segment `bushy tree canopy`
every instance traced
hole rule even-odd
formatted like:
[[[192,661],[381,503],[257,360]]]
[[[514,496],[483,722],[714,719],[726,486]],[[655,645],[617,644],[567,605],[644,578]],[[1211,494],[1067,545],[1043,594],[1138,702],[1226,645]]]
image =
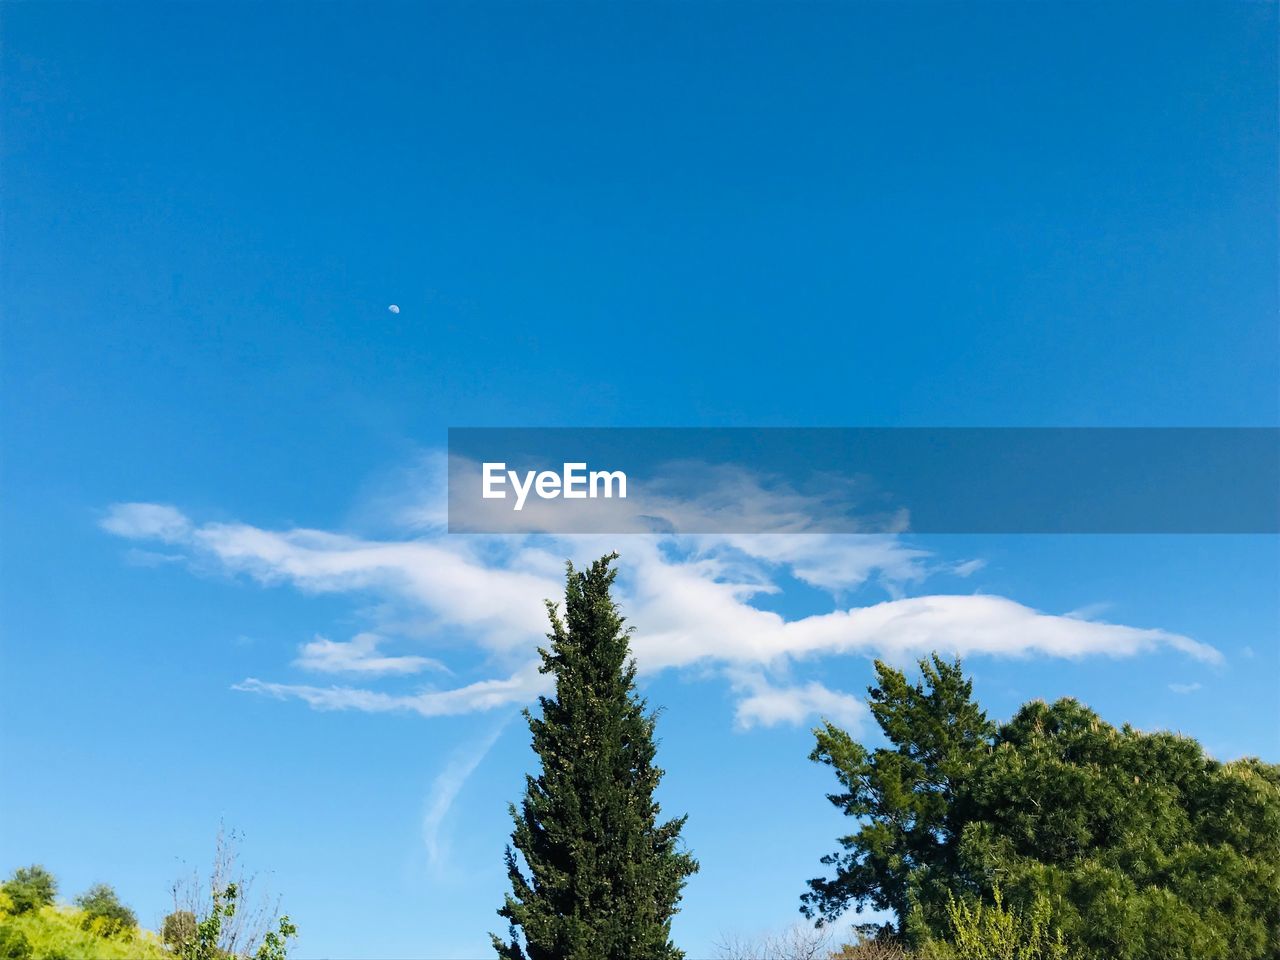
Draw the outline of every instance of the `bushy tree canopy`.
[[[53,903],[57,892],[57,883],[53,875],[42,866],[34,864],[27,867],[16,869],[3,886],[3,891],[12,900],[11,913],[21,914]]]
[[[88,921],[100,920],[115,928],[133,927],[137,925],[137,919],[134,911],[121,902],[115,890],[107,884],[100,883],[90,887],[87,891],[76,898],[76,905],[83,910]]]
[[[877,662],[878,686],[871,689],[871,708],[888,745],[871,751],[830,723],[818,730],[813,758],[832,767],[845,790],[830,799],[860,824],[825,861],[836,868],[834,877],[812,880],[803,907],[810,914],[831,919],[853,905],[892,909],[898,918],[895,932],[916,943],[946,932],[948,896],[982,898],[1000,883],[1012,903],[1049,903],[1053,925],[1090,960],[1277,960],[1280,956],[1280,767],[1251,760],[1218,763],[1191,738],[1112,727],[1076,700],[1028,703],[1008,722],[994,727],[978,709],[959,665],[936,658],[922,663],[923,681],[912,685],[902,672]]]
[[[609,593],[615,574],[611,554],[580,572],[568,567],[564,620],[550,601],[550,649],[541,649],[542,671],[555,677],[555,697],[540,697],[540,718],[526,712],[541,770],[528,778],[522,806],[511,810],[516,825],[511,839],[528,867],[527,876],[510,847],[505,855],[512,889],[499,913],[511,923],[509,939],[493,938],[499,956],[512,960],[677,960],[683,955],[670,942],[670,926],[686,879],[698,866],[679,846],[683,817],[662,822],[654,793],[662,774],[655,760],[654,717],[634,690],[635,666],[629,651],[629,632]]]
[[[975,890],[960,857],[960,837],[971,816],[964,790],[989,747],[995,728],[972,700],[972,688],[959,666],[936,657],[921,664],[925,682],[911,685],[902,673],[877,662],[879,685],[870,689],[869,707],[890,745],[870,751],[845,731],[829,723],[816,732],[817,744],[810,758],[831,765],[845,790],[828,798],[845,813],[862,821],[857,832],[840,840],[844,850],[824,857],[822,862],[837,867],[834,879],[814,879],[803,899],[805,915],[835,919],[850,905],[890,911],[904,918],[922,903],[939,928],[945,919],[949,895]]]

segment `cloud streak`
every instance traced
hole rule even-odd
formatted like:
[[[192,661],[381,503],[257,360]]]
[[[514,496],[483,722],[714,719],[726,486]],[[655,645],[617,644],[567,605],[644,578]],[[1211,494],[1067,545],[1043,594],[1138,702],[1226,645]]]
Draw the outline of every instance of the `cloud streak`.
[[[345,686],[322,687],[299,684],[283,684],[249,678],[232,686],[237,691],[255,693],[283,700],[297,699],[320,711],[353,710],[374,713],[414,713],[426,717],[449,716],[485,711],[511,704],[528,702],[548,689],[547,681],[538,672],[536,663],[531,663],[505,679],[489,679],[446,690],[425,690],[410,694],[397,694]]]
[[[868,711],[865,705],[850,694],[834,691],[815,681],[800,685],[776,686],[769,683],[763,676],[754,675],[735,684],[735,690],[744,694],[735,707],[735,723],[739,730],[749,730],[757,726],[772,727],[780,724],[797,725],[815,715],[834,722],[850,730],[858,730]]]
[[[439,865],[443,858],[443,848],[440,837],[444,821],[462,788],[498,740],[509,721],[504,721],[493,728],[491,732],[478,742],[462,747],[453,754],[439,775],[434,779],[425,801],[422,822],[422,835],[429,863],[433,867]]]
[[[809,534],[701,535],[649,534],[627,536],[617,594],[630,623],[636,627],[633,648],[642,673],[691,668],[721,674],[736,695],[735,722],[740,729],[802,723],[819,714],[853,725],[864,709],[856,698],[813,681],[792,680],[794,673],[825,658],[872,655],[903,663],[935,649],[949,655],[1024,658],[1130,657],[1166,650],[1206,663],[1221,662],[1216,649],[1175,632],[1106,622],[1079,611],[1061,615],[1036,610],[1008,598],[974,593],[906,594],[931,577],[971,577],[981,568],[981,560],[946,562],[896,536]],[[441,486],[433,480],[429,501],[401,508],[403,536],[377,538],[305,528],[273,530],[242,523],[200,523],[169,504],[131,503],[114,505],[100,523],[106,531],[135,542],[154,543],[212,568],[248,577],[265,586],[288,585],[307,593],[372,597],[385,620],[417,625],[418,643],[477,656],[491,675],[450,689],[426,687],[408,693],[348,685],[329,686],[247,678],[236,690],[305,703],[315,709],[417,714],[429,717],[475,712],[529,702],[547,689],[547,678],[537,672],[536,649],[547,631],[543,601],[563,591],[563,556],[585,562],[614,548],[618,536],[449,536],[439,526]],[[450,672],[439,655],[385,654],[381,645],[394,631],[376,624],[344,643],[319,636],[300,647],[294,666],[307,672],[374,678],[406,677],[427,671]],[[788,582],[800,582],[830,595],[831,610],[789,619],[757,602],[786,590]],[[846,593],[870,583],[882,588],[888,599],[859,607],[842,601]]]
[[[375,633],[364,632],[345,642],[331,640],[319,635],[312,641],[301,645],[294,665],[304,670],[325,673],[349,673],[370,676],[414,674],[426,670],[449,671],[439,660],[418,656],[388,656],[380,654],[378,648],[384,639]]]

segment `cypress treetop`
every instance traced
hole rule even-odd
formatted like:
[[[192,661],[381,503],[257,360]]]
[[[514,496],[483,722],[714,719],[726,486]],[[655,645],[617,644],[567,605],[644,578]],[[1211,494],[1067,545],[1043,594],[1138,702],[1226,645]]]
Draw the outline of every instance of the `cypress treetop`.
[[[510,922],[509,938],[492,937],[499,956],[508,960],[680,960],[684,954],[671,943],[670,928],[686,878],[697,870],[697,863],[679,844],[685,816],[662,822],[653,794],[664,771],[655,766],[655,717],[635,690],[635,664],[629,649],[630,632],[609,593],[616,575],[610,554],[578,572],[568,563],[563,620],[554,602],[548,601],[550,649],[540,648],[543,672],[555,676],[554,697],[540,697],[540,718],[525,710],[541,771],[528,777],[521,807],[510,806],[515,826],[505,857],[512,889],[498,913]]]

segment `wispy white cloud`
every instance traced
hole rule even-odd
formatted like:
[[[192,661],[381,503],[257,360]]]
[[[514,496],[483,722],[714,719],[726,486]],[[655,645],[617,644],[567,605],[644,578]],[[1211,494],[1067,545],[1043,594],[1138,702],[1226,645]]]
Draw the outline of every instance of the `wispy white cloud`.
[[[587,535],[600,530],[630,534],[716,532],[731,535],[743,530],[768,531],[772,534],[815,534],[836,524],[841,533],[897,533],[909,530],[909,510],[881,504],[867,478],[824,476],[820,487],[801,491],[787,477],[763,475],[738,465],[682,461],[664,463],[663,478],[630,483],[626,498],[555,499],[527,498],[518,512],[503,498],[456,498],[450,506],[450,526],[455,529],[517,535],[550,530]],[[481,487],[482,463],[455,455],[447,460],[448,482],[460,489]]]
[[[1097,619],[1111,608],[1112,604],[1105,602],[1096,602],[1068,612],[1063,615],[1074,619],[1089,620]]]
[[[233,572],[244,573],[267,585],[290,583],[303,591],[315,593],[349,593],[370,591],[392,602],[428,611],[441,627],[457,627],[481,633],[487,646],[497,649],[525,648],[532,631],[543,633],[543,598],[556,595],[559,578],[530,572],[517,557],[485,553],[481,544],[435,534],[412,540],[373,540],[309,529],[272,531],[241,524],[218,524],[195,527],[188,538],[189,547]]]
[[[332,711],[353,710],[378,713],[412,712],[427,717],[454,715],[484,711],[511,704],[524,704],[549,688],[546,678],[539,674],[536,663],[532,662],[509,678],[481,680],[461,687],[444,690],[425,690],[411,694],[394,694],[366,689],[342,686],[323,687],[269,682],[249,678],[233,686],[234,690],[256,693],[280,699],[297,699],[318,710]]]
[[[135,548],[131,548],[124,553],[125,562],[132,566],[148,568],[159,567],[184,562],[186,558],[180,554],[172,554]]]
[[[706,551],[717,552],[727,548],[738,551],[751,562],[784,570],[796,579],[815,587],[837,593],[858,588],[873,578],[885,585],[895,586],[923,581],[936,567],[930,552],[908,545],[898,536],[880,535],[818,534],[762,534],[704,535],[693,539]]]
[[[148,503],[123,503],[112,505],[100,523],[102,528],[116,535],[131,539],[157,540],[168,543],[177,543],[188,539],[192,528],[190,520],[180,511],[171,505]]]
[[[509,722],[505,719],[478,742],[465,745],[454,752],[443,769],[434,780],[427,794],[422,821],[422,835],[429,862],[432,866],[439,866],[443,855],[443,845],[441,841],[441,830],[445,819],[462,788],[492,748]]]
[[[445,651],[467,646],[501,675],[456,687],[399,693],[348,686],[316,686],[247,679],[236,689],[306,703],[315,709],[413,712],[426,716],[465,713],[530,701],[547,686],[533,659],[546,631],[543,600],[563,593],[563,557],[585,562],[622,545],[619,599],[636,631],[632,647],[644,673],[693,667],[722,674],[740,697],[736,717],[740,727],[802,722],[821,713],[853,723],[862,710],[855,697],[803,679],[772,686],[762,678],[794,675],[808,663],[831,657],[878,655],[900,663],[935,650],[960,656],[1129,657],[1168,649],[1202,662],[1218,663],[1222,656],[1211,646],[1170,631],[1111,623],[1093,617],[1099,607],[1061,615],[1039,611],[1007,598],[978,594],[906,595],[933,575],[973,576],[982,561],[946,562],[896,536],[785,534],[681,536],[657,533],[625,537],[512,535],[472,537],[447,535],[439,523],[443,485],[435,484],[425,506],[396,501],[397,516],[408,521],[403,535],[376,538],[311,529],[272,530],[241,523],[197,523],[170,505],[137,503],[112,506],[101,526],[128,539],[159,541],[189,558],[270,585],[287,584],[307,593],[343,593],[374,598],[383,617],[426,624],[416,642]],[[321,637],[303,646],[296,664],[309,670],[376,677],[444,668],[437,656],[381,654],[377,625],[344,644]],[[787,577],[829,592],[831,610],[791,619],[757,605],[759,599],[786,589]],[[850,606],[844,596],[871,583],[889,597],[878,603]]]
[[[937,595],[902,599],[815,616],[787,624],[788,648],[794,654],[826,652],[835,653],[870,651],[897,659],[920,656],[933,649],[960,656],[983,655],[1022,657],[1036,654],[1072,659],[1088,656],[1126,657],[1167,647],[1204,662],[1219,663],[1222,657],[1215,648],[1171,632],[1046,614],[1005,598],[982,595]]]
[[[850,730],[858,730],[868,711],[864,704],[852,695],[829,689],[816,681],[790,686],[773,686],[758,675],[744,679],[735,685],[735,689],[746,694],[738,701],[735,711],[735,721],[738,729],[747,730],[757,726],[770,727],[781,724],[798,725],[815,716],[830,720]]]
[[[986,560],[982,558],[974,558],[953,563],[947,569],[952,575],[963,578],[968,577],[983,569],[986,565]]]
[[[1202,684],[1198,682],[1193,682],[1189,683],[1171,683],[1167,686],[1171,691],[1177,694],[1184,695],[1194,693],[1202,688]]]
[[[384,638],[374,633],[366,632],[357,635],[349,641],[334,641],[321,636],[301,645],[293,665],[308,671],[327,673],[351,673],[371,676],[412,674],[428,670],[448,671],[444,664],[435,659],[419,656],[389,656],[380,654],[378,647]]]

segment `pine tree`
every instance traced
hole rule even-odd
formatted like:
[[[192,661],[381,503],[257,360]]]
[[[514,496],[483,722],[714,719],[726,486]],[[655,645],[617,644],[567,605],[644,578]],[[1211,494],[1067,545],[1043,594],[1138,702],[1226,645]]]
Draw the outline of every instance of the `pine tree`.
[[[581,572],[568,565],[564,620],[553,602],[548,601],[550,650],[541,649],[542,671],[555,677],[555,696],[540,698],[541,718],[525,712],[542,771],[528,778],[521,808],[510,807],[515,824],[512,841],[528,868],[527,878],[512,847],[507,847],[506,862],[512,889],[499,913],[510,922],[509,940],[492,937],[499,956],[508,960],[676,960],[684,956],[670,941],[670,927],[686,878],[697,870],[697,862],[679,847],[685,816],[659,823],[660,808],[652,796],[664,771],[655,766],[654,715],[634,690],[635,666],[629,651],[629,632],[609,593],[617,572],[609,567],[617,555],[611,553]]]
[[[827,797],[857,824],[823,862],[835,868],[835,877],[813,879],[801,907],[809,916],[835,922],[850,906],[893,911],[898,921],[879,931],[917,948],[933,944],[917,956],[1008,957],[1062,953],[1064,948],[1084,960],[1280,960],[1280,766],[1248,758],[1222,764],[1188,736],[1113,726],[1075,699],[1028,702],[1007,723],[989,722],[959,664],[934,657],[921,663],[923,682],[911,683],[901,671],[877,661],[878,685],[869,690],[869,705],[884,737],[874,750],[830,723],[819,729],[812,758],[832,767],[842,790]]]
[[[912,684],[904,673],[880,661],[874,662],[879,684],[868,691],[870,709],[888,743],[871,751],[829,721],[815,731],[817,742],[810,758],[833,768],[845,792],[827,795],[832,804],[861,822],[856,832],[839,840],[843,850],[825,856],[822,863],[836,866],[836,877],[809,880],[810,891],[802,896],[804,915],[834,923],[850,906],[895,912],[899,926],[886,925],[877,933],[913,937],[909,922],[923,915],[939,932],[946,928],[948,903],[953,891],[968,889],[969,877],[961,860],[962,830],[971,812],[964,786],[982,757],[989,753],[994,727],[972,697],[972,682],[964,676],[960,662],[949,662],[936,655],[920,662],[923,682]]]

